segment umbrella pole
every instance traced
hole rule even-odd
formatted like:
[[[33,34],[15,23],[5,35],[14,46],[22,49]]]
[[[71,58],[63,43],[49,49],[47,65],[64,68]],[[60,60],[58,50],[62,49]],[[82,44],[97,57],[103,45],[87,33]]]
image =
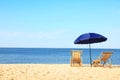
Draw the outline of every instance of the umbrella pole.
[[[91,45],[89,43],[89,47],[90,55],[90,64],[92,68],[92,63],[91,52]]]

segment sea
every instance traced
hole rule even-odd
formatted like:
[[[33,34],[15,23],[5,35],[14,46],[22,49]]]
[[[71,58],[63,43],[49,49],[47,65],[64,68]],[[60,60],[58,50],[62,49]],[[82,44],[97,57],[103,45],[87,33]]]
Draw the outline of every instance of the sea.
[[[71,50],[80,50],[84,51],[82,53],[82,60],[83,64],[89,64],[90,62],[90,57],[89,49],[87,48],[0,48],[0,64],[70,64],[70,60],[71,54],[70,55]],[[112,61],[112,64],[119,65],[120,65],[120,49],[92,49],[91,51],[92,55],[91,56],[92,56],[92,60],[96,59],[101,52],[106,51],[112,51],[113,53],[111,57]]]

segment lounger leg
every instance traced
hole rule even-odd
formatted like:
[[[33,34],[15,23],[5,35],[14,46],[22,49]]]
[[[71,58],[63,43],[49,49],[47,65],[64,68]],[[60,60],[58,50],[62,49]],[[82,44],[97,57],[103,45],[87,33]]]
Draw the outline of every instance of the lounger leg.
[[[73,63],[72,60],[73,59],[70,59],[70,63],[71,67]]]
[[[105,61],[103,64],[103,68],[106,63]]]
[[[111,69],[112,65],[112,60],[109,60],[110,62],[109,68],[110,67]]]

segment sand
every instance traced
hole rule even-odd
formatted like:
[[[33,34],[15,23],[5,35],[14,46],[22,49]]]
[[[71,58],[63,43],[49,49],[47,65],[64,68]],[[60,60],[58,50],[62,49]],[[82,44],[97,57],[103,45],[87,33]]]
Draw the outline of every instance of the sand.
[[[72,67],[68,64],[0,64],[0,80],[120,80],[120,67],[111,67],[113,68],[106,67],[102,68],[104,67],[92,67],[92,68],[87,66],[81,67]]]

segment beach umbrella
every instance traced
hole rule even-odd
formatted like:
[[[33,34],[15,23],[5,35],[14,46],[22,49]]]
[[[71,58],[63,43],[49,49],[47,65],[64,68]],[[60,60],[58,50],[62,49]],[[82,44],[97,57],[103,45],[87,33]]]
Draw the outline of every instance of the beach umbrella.
[[[87,33],[80,35],[74,42],[74,44],[89,44],[89,48],[90,56],[90,62],[92,68],[92,64],[91,51],[91,45],[92,43],[96,43],[103,42],[107,40],[107,38],[102,35],[95,33]]]

